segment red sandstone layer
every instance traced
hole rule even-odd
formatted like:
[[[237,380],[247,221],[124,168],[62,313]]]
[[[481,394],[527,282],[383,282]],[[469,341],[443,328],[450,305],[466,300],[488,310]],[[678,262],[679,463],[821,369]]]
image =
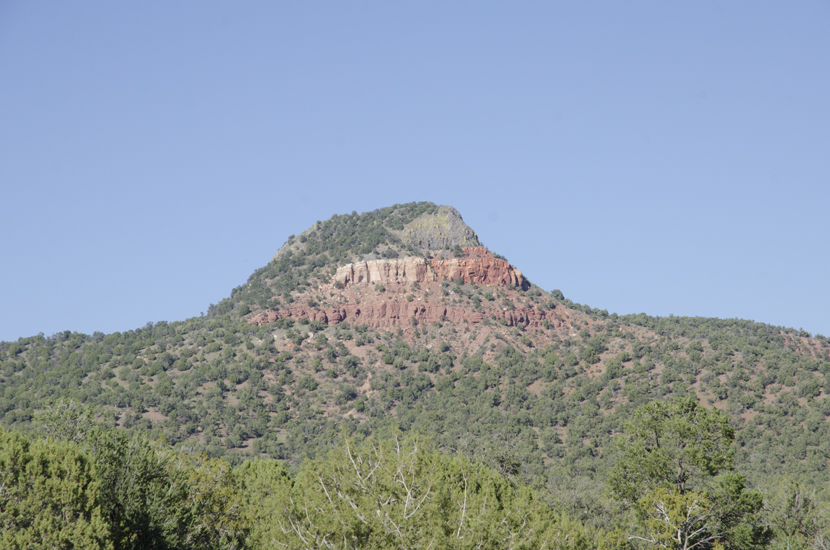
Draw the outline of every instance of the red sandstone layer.
[[[450,321],[456,323],[467,322],[474,325],[481,323],[486,316],[497,321],[504,319],[508,326],[515,326],[520,323],[532,327],[541,326],[543,320],[547,318],[546,311],[530,308],[518,308],[511,310],[494,310],[479,312],[469,308],[453,307],[440,304],[391,301],[384,301],[379,303],[363,305],[348,305],[330,308],[315,308],[301,307],[272,311],[254,318],[251,322],[260,326],[284,318],[306,318],[326,323],[333,326],[345,321],[377,327],[395,326],[401,324],[410,324],[413,317],[420,323],[431,323],[437,321]]]

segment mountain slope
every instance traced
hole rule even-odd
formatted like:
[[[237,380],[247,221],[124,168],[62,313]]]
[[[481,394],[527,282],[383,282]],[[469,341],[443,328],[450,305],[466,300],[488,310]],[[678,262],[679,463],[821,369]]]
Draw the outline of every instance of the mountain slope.
[[[738,433],[737,466],[754,483],[783,473],[815,483],[829,480],[827,462],[830,455],[830,347],[826,338],[749,321],[678,317],[620,316],[570,302],[558,291],[544,292],[503,258],[488,251],[453,208],[413,202],[362,214],[334,216],[289,239],[272,260],[202,317],[153,324],[125,333],[83,335],[67,332],[0,343],[0,409],[5,424],[25,429],[34,411],[61,395],[101,406],[122,427],[164,436],[169,442],[236,460],[259,453],[296,463],[328,447],[344,433],[359,437],[389,429],[430,433],[438,445],[482,459],[506,475],[521,476],[538,484],[573,484],[584,479],[583,494],[598,486],[612,458],[610,442],[639,404],[694,393],[703,404],[725,410]]]

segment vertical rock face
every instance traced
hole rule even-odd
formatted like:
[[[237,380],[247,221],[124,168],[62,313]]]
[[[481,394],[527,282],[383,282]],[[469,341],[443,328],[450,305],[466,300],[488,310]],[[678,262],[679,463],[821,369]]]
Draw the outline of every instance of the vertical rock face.
[[[355,285],[436,282],[461,280],[465,283],[484,285],[519,287],[525,290],[530,286],[520,271],[504,260],[498,259],[483,247],[463,248],[465,257],[440,260],[412,257],[388,260],[375,260],[350,264],[338,268],[333,278],[333,282],[344,286]]]
[[[334,282],[338,282],[346,286],[350,285],[396,283],[409,283],[425,281],[429,267],[425,258],[402,258],[389,260],[376,260],[349,264],[338,269],[334,277]]]
[[[454,258],[446,260],[430,260],[430,267],[433,281],[450,280],[462,280],[466,283],[473,283],[479,285],[504,286],[520,287],[524,289],[528,289],[528,284],[521,272],[506,261],[497,259],[485,249],[477,247],[472,249],[466,249],[468,257],[464,258]]]

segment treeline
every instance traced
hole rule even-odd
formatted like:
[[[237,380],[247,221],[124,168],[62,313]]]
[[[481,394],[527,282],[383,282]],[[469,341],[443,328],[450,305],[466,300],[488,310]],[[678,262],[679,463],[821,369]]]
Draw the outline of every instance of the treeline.
[[[700,406],[694,399],[677,399],[641,406],[615,444],[615,459],[597,517],[587,522],[575,519],[548,490],[530,486],[458,454],[439,449],[422,435],[392,433],[359,441],[344,439],[319,458],[306,460],[293,477],[278,460],[250,460],[232,469],[224,460],[194,454],[111,428],[89,407],[63,400],[37,416],[32,433],[0,430],[0,547],[14,549],[165,549],[192,548],[261,549],[297,548],[380,549],[417,548],[466,549],[607,549],[670,548],[674,549],[825,548],[830,533],[827,510],[817,505],[803,486],[788,481],[777,494],[747,490],[744,476],[733,472],[734,432],[723,413]]]

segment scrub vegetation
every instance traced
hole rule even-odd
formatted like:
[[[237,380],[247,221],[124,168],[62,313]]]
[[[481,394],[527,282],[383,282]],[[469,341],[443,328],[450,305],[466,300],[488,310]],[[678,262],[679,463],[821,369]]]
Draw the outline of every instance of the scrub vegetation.
[[[11,548],[745,548],[825,548],[830,546],[830,471],[830,343],[824,336],[742,320],[613,314],[569,301],[561,292],[443,282],[428,286],[366,288],[374,296],[398,296],[401,301],[429,300],[483,314],[481,323],[406,320],[397,326],[374,327],[351,319],[333,326],[305,317],[290,317],[259,325],[249,321],[266,311],[327,307],[336,299],[330,281],[337,267],[356,261],[412,256],[454,258],[463,246],[482,245],[452,208],[413,202],[366,213],[335,216],[288,240],[274,258],[205,314],[182,321],[152,323],[124,333],[86,335],[69,331],[0,343],[0,487],[0,543]],[[487,313],[495,308],[503,312],[530,308],[547,312],[543,323],[510,324]]]

